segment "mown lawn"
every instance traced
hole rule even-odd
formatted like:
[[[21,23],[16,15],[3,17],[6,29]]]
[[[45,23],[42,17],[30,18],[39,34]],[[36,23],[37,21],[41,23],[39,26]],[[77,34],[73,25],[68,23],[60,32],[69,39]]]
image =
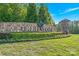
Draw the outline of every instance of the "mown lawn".
[[[28,41],[24,42],[8,43],[4,43],[2,44],[1,42],[0,47],[0,55],[8,55],[8,56],[12,55],[12,56],[16,55],[17,57],[17,55],[22,56],[26,56],[24,55],[29,56],[74,56],[72,55],[77,56],[79,56],[79,34],[74,34],[69,37],[60,39],[50,39],[46,40],[34,41],[29,41],[27,42]]]

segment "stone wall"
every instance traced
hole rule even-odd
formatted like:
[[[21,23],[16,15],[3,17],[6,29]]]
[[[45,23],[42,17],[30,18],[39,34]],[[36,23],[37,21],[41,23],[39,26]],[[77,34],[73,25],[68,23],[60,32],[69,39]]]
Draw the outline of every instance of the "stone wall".
[[[3,33],[8,32],[25,32],[29,31],[34,32],[35,31],[48,32],[53,32],[57,29],[54,28],[56,27],[54,26],[52,24],[50,25],[43,24],[45,25],[43,25],[41,31],[40,29],[37,25],[36,23],[31,23],[19,22],[1,22],[0,25],[0,33],[5,32]]]

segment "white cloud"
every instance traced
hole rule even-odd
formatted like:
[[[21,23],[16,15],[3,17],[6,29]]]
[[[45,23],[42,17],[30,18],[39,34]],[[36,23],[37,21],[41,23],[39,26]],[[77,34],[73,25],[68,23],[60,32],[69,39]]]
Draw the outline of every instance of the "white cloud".
[[[74,11],[79,9],[79,7],[75,7],[77,8],[71,8],[66,10],[62,13],[59,14],[64,14],[69,12]]]

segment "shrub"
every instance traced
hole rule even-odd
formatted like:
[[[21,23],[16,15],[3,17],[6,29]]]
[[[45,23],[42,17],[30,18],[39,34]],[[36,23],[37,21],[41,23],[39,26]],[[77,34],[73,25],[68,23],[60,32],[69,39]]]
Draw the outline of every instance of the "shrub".
[[[38,32],[31,33],[27,32],[23,33],[18,33],[20,32],[16,33],[0,33],[0,42],[9,42],[20,41],[24,41],[37,40],[49,39],[53,38],[51,39],[56,38],[61,38],[69,36],[70,35],[64,35],[64,34],[59,32],[59,33],[46,32],[46,33],[43,32],[39,33],[41,32],[37,33]]]

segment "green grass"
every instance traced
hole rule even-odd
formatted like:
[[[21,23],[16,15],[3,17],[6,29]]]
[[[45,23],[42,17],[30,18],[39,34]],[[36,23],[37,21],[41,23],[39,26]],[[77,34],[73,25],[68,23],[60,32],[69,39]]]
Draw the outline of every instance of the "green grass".
[[[71,37],[56,39],[51,39],[47,40],[33,41],[23,42],[9,43],[0,44],[0,55],[8,55],[11,56],[9,55],[15,56],[13,55],[19,56],[17,55],[22,56],[26,56],[24,55],[29,56],[79,56],[79,34],[74,34],[70,36]]]

